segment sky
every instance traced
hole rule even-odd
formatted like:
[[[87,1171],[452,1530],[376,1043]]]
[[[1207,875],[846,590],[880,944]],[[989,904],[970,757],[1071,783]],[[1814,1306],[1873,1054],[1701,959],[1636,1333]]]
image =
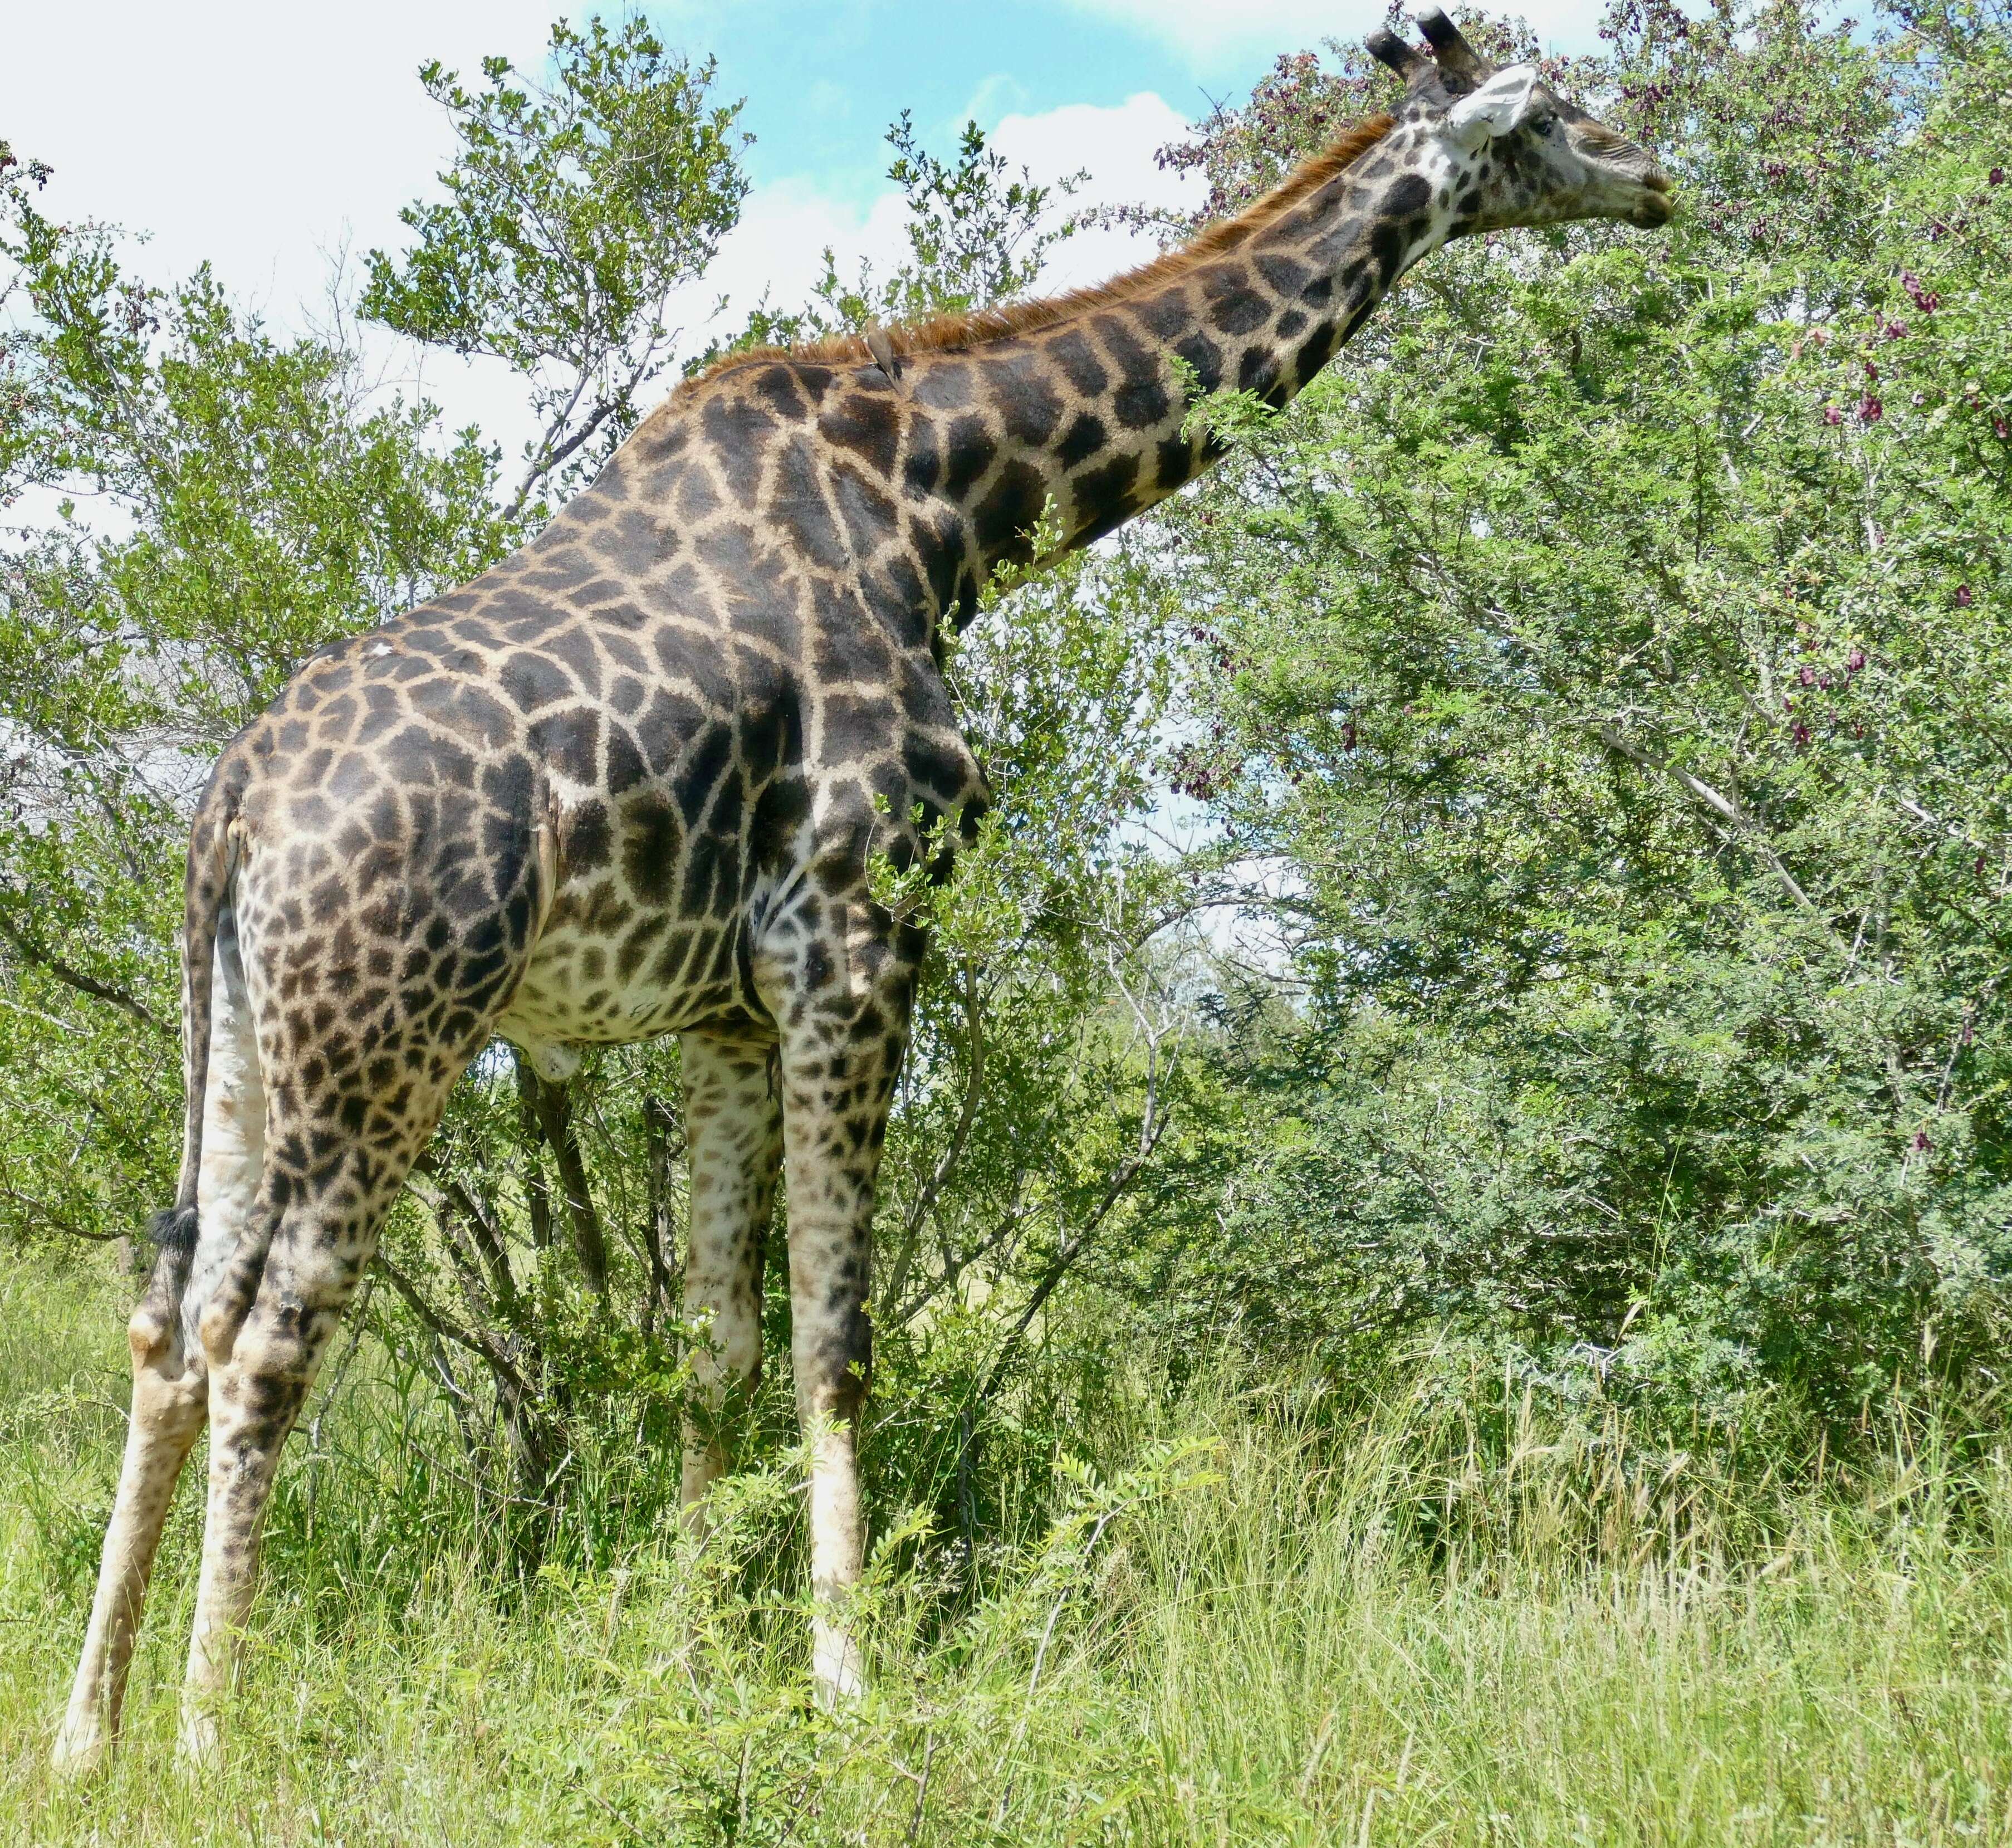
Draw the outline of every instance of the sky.
[[[351,0],[340,9],[307,0],[10,0],[0,82],[0,138],[55,169],[44,208],[58,219],[95,217],[148,236],[130,266],[155,281],[184,275],[206,260],[237,298],[283,326],[303,327],[325,312],[332,270],[343,256],[402,242],[398,207],[425,194],[452,146],[444,116],[425,98],[414,73],[430,57],[473,76],[482,56],[498,52],[535,73],[552,19],[596,10],[580,0]],[[669,45],[719,61],[718,93],[744,99],[750,195],[689,314],[694,329],[722,291],[733,299],[733,325],[765,288],[779,305],[801,299],[829,244],[844,266],[900,248],[901,212],[886,177],[885,128],[905,108],[929,146],[946,152],[967,118],[1040,180],[1089,169],[1088,200],[1179,203],[1186,194],[1151,156],[1214,102],[1240,99],[1279,53],[1363,35],[1382,21],[1382,0],[663,0],[640,8]],[[455,421],[477,420],[513,451],[524,425],[520,394],[501,368],[387,351],[375,357],[444,405]],[[1064,247],[1050,280],[1056,287],[1093,280],[1150,253],[1118,232],[1096,232]],[[1592,0],[1539,0],[1521,9],[1557,49],[1584,46],[1597,9]]]

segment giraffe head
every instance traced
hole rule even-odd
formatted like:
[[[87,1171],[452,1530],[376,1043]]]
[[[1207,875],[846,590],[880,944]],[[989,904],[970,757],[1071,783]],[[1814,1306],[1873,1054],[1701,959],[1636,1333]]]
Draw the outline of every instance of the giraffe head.
[[[1529,65],[1500,68],[1474,51],[1443,11],[1428,5],[1414,16],[1432,50],[1426,56],[1386,30],[1371,35],[1367,48],[1406,81],[1406,98],[1394,112],[1397,133],[1410,128],[1419,141],[1435,144],[1460,181],[1454,203],[1456,233],[1595,219],[1618,219],[1646,229],[1666,223],[1674,211],[1668,178],[1646,152],[1550,90]]]

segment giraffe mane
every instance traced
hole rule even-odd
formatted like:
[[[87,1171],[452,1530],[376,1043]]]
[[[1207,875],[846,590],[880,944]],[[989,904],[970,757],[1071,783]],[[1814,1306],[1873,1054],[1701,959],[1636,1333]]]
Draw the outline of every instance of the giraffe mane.
[[[1044,330],[1083,313],[1121,303],[1185,276],[1204,263],[1242,246],[1306,198],[1335,179],[1389,134],[1394,118],[1382,113],[1355,125],[1317,155],[1300,163],[1285,180],[1238,214],[1209,225],[1185,244],[1107,281],[1026,301],[964,312],[939,315],[885,330],[893,353],[899,356],[952,351]],[[669,401],[675,404],[708,380],[748,366],[778,361],[837,365],[866,362],[874,357],[863,335],[842,333],[790,346],[763,345],[727,352],[680,384]]]

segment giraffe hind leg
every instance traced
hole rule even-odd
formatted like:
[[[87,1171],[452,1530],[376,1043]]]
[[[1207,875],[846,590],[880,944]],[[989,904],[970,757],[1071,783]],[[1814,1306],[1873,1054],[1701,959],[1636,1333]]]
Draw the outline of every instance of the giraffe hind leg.
[[[406,1103],[396,1146],[367,1145],[362,1136],[330,1149],[324,1117],[313,1169],[301,1172],[283,1159],[268,1161],[254,1216],[267,1236],[247,1238],[201,1314],[200,1344],[207,1361],[209,1463],[202,1564],[184,1693],[180,1752],[184,1763],[209,1766],[219,1757],[219,1704],[234,1685],[256,1582],[263,1523],[280,1457],[411,1165],[434,1127],[462,1058]],[[308,1146],[307,1127],[273,1111],[268,1136],[275,1151]]]
[[[155,1233],[160,1246],[149,1287],[128,1325],[134,1379],[126,1447],[86,1639],[53,1757],[59,1770],[74,1775],[92,1769],[118,1732],[127,1678],[158,1547],[179,1475],[208,1416],[207,1362],[195,1330],[198,1316],[240,1242],[251,1216],[263,1160],[265,1093],[230,913],[220,916],[214,966],[210,1051],[204,1101],[204,1140],[196,1209],[159,1215]]]

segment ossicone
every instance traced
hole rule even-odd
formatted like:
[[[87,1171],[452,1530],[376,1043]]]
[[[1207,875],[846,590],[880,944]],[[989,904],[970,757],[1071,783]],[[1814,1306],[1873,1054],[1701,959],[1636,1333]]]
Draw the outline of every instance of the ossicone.
[[[1495,73],[1495,66],[1475,52],[1446,12],[1437,5],[1428,5],[1415,9],[1412,16],[1432,49],[1429,59],[1387,30],[1378,30],[1365,41],[1369,53],[1405,80],[1407,88],[1415,92],[1436,76],[1448,80],[1446,87],[1456,95],[1475,87]]]

